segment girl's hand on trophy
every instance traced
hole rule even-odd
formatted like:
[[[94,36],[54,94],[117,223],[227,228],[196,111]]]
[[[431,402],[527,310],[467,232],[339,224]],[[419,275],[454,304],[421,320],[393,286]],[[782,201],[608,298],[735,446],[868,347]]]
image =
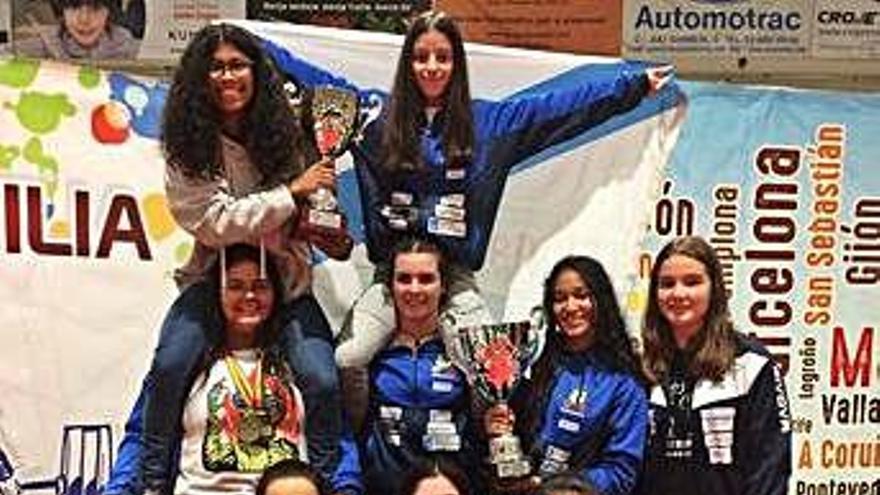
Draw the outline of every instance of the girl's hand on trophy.
[[[330,258],[339,261],[343,261],[348,260],[354,245],[354,241],[346,229],[344,219],[343,226],[339,229],[316,229],[308,235],[308,239],[315,248],[319,249]]]
[[[488,408],[484,414],[484,427],[488,436],[500,436],[506,434],[512,433],[515,420],[513,411],[506,404],[499,404]]]
[[[303,200],[307,198],[319,188],[323,188],[331,190],[335,190],[335,164],[333,159],[329,158],[325,158],[315,163],[288,184],[288,188],[295,199]]]

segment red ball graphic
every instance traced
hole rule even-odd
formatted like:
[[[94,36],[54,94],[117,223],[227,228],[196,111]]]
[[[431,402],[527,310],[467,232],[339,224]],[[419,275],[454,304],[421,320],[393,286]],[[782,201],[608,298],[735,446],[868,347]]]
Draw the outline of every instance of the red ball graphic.
[[[94,108],[91,117],[91,125],[94,138],[99,142],[106,144],[118,144],[127,140],[130,133],[130,123],[131,117],[128,109],[121,103],[114,101],[110,101]]]

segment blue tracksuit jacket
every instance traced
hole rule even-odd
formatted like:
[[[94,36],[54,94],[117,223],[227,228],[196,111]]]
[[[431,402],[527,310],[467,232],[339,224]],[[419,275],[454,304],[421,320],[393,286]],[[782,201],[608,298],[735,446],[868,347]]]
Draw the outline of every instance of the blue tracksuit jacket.
[[[522,407],[539,407],[543,412],[536,432],[521,432],[530,444],[533,466],[542,477],[565,472],[575,472],[582,476],[600,491],[601,495],[628,495],[634,490],[641,469],[647,429],[648,407],[644,389],[630,374],[609,370],[591,352],[579,354],[565,354],[557,365],[550,388],[544,396],[542,404],[514,404],[516,410]]]
[[[618,114],[628,111],[638,104],[648,91],[647,77],[642,70],[615,69],[602,83],[587,77],[590,68],[582,67],[570,74],[568,79],[583,82],[570,84],[563,89],[536,90],[525,95],[509,97],[499,101],[474,100],[472,104],[476,136],[472,159],[462,177],[447,175],[447,164],[443,155],[442,132],[444,115],[442,111],[421,129],[421,146],[426,172],[405,177],[390,177],[382,170],[380,162],[382,128],[385,124],[384,112],[366,127],[363,138],[350,149],[353,156],[360,194],[368,255],[373,264],[388,262],[390,250],[401,231],[390,227],[380,211],[391,202],[391,195],[396,192],[410,195],[418,210],[418,220],[406,234],[431,239],[442,246],[454,261],[476,272],[482,267],[502,194],[509,173],[515,165],[548,148],[572,138]],[[267,41],[265,47],[281,71],[308,87],[330,85],[348,88],[357,92],[362,102],[378,101],[384,104],[387,95],[375,90],[362,90],[346,80],[305,61],[279,46]],[[436,235],[430,225],[437,220],[438,208],[450,203],[456,194],[464,194],[466,232],[465,236]]]
[[[451,457],[467,472],[473,473],[481,461],[474,444],[476,437],[471,419],[468,387],[464,375],[446,359],[442,341],[438,338],[422,344],[416,351],[404,346],[393,345],[378,354],[370,364],[370,403],[362,451],[365,479],[369,493],[394,495],[398,493],[402,476],[418,459],[424,459],[432,453],[444,454]],[[460,445],[448,443],[439,448],[425,435],[431,430],[451,433],[445,439],[450,440],[456,438]],[[476,487],[477,478],[472,475],[472,483]]]

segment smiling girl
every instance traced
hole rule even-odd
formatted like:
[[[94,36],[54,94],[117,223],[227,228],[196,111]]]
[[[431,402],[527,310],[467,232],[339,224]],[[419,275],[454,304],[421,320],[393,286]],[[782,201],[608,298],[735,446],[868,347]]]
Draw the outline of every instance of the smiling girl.
[[[269,42],[266,48],[282,70],[307,86],[330,85],[343,86],[358,92],[363,101],[382,101],[382,114],[365,128],[364,137],[352,149],[361,200],[368,258],[376,265],[374,282],[352,308],[352,335],[343,338],[335,353],[340,367],[362,367],[389,339],[394,327],[394,313],[383,285],[390,273],[390,249],[395,240],[411,235],[429,239],[446,250],[451,267],[448,304],[443,307],[444,323],[442,331],[450,336],[454,327],[485,323],[492,320],[476,284],[475,274],[484,264],[493,227],[509,173],[516,164],[634,107],[646,96],[658,90],[668,78],[669,68],[617,72],[600,81],[585,79],[564,89],[550,90],[493,101],[471,99],[467,60],[461,30],[452,18],[440,11],[428,11],[414,18],[403,41],[390,95],[364,90]]]
[[[449,362],[439,331],[441,302],[447,297],[448,266],[440,249],[432,242],[416,239],[404,239],[392,249],[392,276],[388,284],[396,314],[397,325],[391,342],[377,354],[370,365],[369,405],[362,449],[365,480],[368,494],[404,495],[403,474],[438,455],[447,456],[449,461],[462,469],[478,465],[479,459],[475,449],[475,433],[470,416],[470,392],[464,375]],[[476,470],[467,471],[469,485],[477,487]]]
[[[786,495],[791,468],[790,449],[791,438],[789,405],[779,369],[765,349],[734,330],[728,306],[721,265],[712,247],[700,237],[680,237],[668,243],[657,256],[651,275],[648,306],[643,327],[644,364],[652,387],[650,393],[651,421],[642,494],[669,495],[683,493],[709,493],[721,495]]]
[[[642,462],[647,420],[647,403],[641,380],[640,364],[627,334],[610,278],[599,262],[586,256],[569,256],[557,262],[545,282],[543,308],[548,318],[546,343],[540,357],[531,370],[531,378],[515,395],[512,411],[497,407],[490,409],[485,421],[489,435],[498,435],[511,428],[511,421],[524,440],[533,459],[532,491],[543,481],[561,475],[572,475],[595,487],[602,495],[628,495],[635,488]]]

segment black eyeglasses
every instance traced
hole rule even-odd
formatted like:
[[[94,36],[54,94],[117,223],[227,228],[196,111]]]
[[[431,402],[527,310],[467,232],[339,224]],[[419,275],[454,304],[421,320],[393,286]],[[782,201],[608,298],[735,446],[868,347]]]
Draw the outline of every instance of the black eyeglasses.
[[[235,295],[240,296],[250,292],[259,295],[265,295],[273,289],[271,282],[267,279],[259,278],[261,279],[256,279],[249,283],[243,280],[235,279],[231,279],[227,281],[224,289],[228,292]]]
[[[208,72],[209,76],[213,78],[221,78],[226,72],[235,77],[243,75],[250,70],[253,64],[251,61],[242,59],[235,59],[227,62],[213,61],[209,67]]]

